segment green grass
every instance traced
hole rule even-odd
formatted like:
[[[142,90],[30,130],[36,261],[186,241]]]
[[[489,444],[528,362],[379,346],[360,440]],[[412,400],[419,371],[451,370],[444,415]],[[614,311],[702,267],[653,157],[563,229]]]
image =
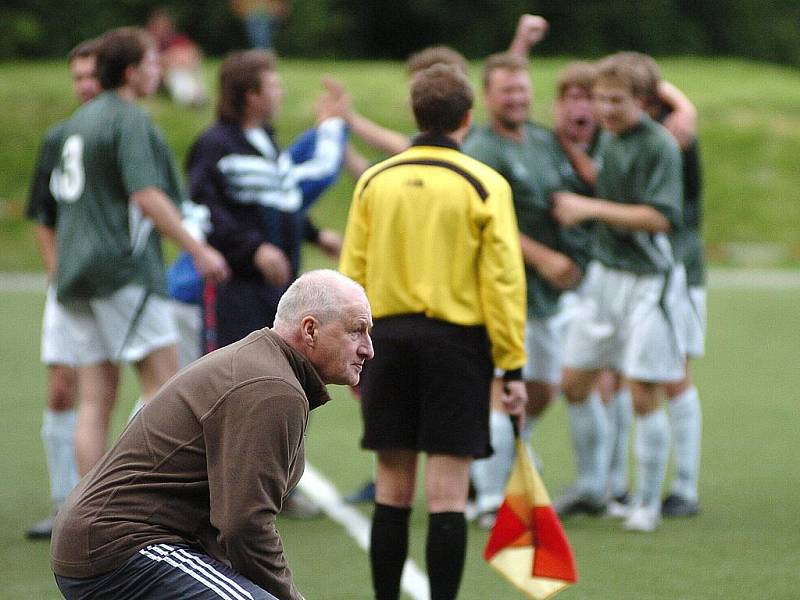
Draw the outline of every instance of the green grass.
[[[698,106],[706,188],[706,237],[715,257],[723,256],[719,248],[729,242],[768,242],[786,246],[798,259],[800,252],[796,223],[800,222],[800,203],[796,202],[800,180],[796,157],[800,154],[800,72],[795,69],[739,60],[678,58],[660,60],[665,77],[679,85]],[[66,66],[60,61],[0,63],[0,140],[0,271],[39,269],[29,224],[23,222],[22,216],[36,150],[46,128],[74,111]],[[345,82],[359,111],[385,125],[410,133],[414,128],[406,100],[407,86],[403,64],[395,62],[336,62],[284,60],[280,68],[287,92],[283,114],[277,119],[279,137],[284,144],[312,123],[314,101],[321,73],[331,73]],[[212,106],[200,110],[180,109],[161,97],[146,102],[181,163],[193,139],[212,120]],[[563,59],[534,59],[532,71],[536,92],[535,118],[549,124],[555,73],[568,62]],[[353,181],[346,176],[324,197],[313,211],[321,224],[342,229]],[[210,60],[205,69],[208,80],[213,87],[217,63]],[[478,82],[480,66],[477,62],[471,68],[473,81]],[[479,102],[477,115],[479,122],[485,117]]]
[[[795,461],[800,452],[800,437],[796,435],[800,316],[800,290],[710,290],[708,356],[693,368],[704,406],[704,437],[701,491],[704,512],[695,519],[668,521],[652,536],[623,533],[618,523],[599,519],[577,518],[564,523],[580,567],[581,583],[558,597],[586,600],[699,600],[751,598],[786,600],[796,598],[800,575],[797,565],[797,541],[800,488]],[[3,383],[0,432],[0,598],[58,598],[47,563],[47,545],[23,540],[24,527],[48,512],[46,472],[38,435],[44,386],[44,369],[38,363],[38,339],[43,293],[0,293],[0,379]],[[370,598],[367,557],[337,525],[325,519],[301,523],[281,519],[279,524],[299,586],[309,598],[352,600]],[[357,403],[342,388],[333,388],[335,401],[313,414],[307,439],[307,459],[345,494],[371,473],[371,456],[357,449],[360,426]],[[553,495],[573,476],[564,405],[560,401],[538,426],[535,444],[546,465],[542,477]],[[464,600],[520,597],[480,557],[486,534],[470,526],[467,566],[461,596]],[[424,566],[425,510],[419,501],[412,517],[411,557]],[[136,394],[132,376],[126,374],[122,405],[115,416],[118,431]]]

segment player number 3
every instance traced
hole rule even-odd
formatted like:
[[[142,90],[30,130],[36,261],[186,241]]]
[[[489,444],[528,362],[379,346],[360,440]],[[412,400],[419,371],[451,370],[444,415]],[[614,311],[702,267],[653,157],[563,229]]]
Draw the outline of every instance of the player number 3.
[[[64,202],[75,202],[83,193],[85,182],[85,174],[83,164],[83,152],[84,144],[81,135],[73,135],[68,137],[63,146],[60,166],[53,170],[50,182],[50,188],[53,195],[57,200]]]

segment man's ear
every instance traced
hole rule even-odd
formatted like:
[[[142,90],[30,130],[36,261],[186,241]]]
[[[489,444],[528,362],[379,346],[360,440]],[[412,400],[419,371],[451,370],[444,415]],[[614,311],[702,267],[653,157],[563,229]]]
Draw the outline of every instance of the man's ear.
[[[306,345],[310,347],[314,346],[316,342],[318,325],[316,319],[312,316],[307,316],[302,319],[300,324],[302,341]]]

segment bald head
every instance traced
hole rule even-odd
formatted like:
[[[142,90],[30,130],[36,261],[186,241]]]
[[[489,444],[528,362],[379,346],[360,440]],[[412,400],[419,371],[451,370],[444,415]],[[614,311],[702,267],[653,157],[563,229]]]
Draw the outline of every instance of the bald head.
[[[314,366],[324,382],[352,385],[357,385],[365,362],[374,356],[369,332],[372,325],[371,311],[365,292],[360,285],[337,271],[329,270],[316,270],[303,274],[287,290],[279,301],[273,331],[309,360]]]
[[[339,316],[343,307],[361,300],[366,301],[366,296],[362,286],[335,270],[323,269],[308,272],[302,275],[288,288],[279,301],[273,329],[287,331],[296,329],[303,318],[307,316],[313,316],[321,323],[326,323]]]

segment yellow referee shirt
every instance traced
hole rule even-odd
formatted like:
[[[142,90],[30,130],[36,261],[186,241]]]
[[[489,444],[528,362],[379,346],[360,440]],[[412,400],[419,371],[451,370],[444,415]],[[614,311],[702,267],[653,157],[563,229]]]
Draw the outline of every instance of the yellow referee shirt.
[[[515,215],[509,184],[493,169],[461,153],[450,139],[421,136],[410,149],[370,168],[358,180],[350,209],[340,265],[340,271],[364,286],[375,318],[406,314],[424,314],[430,318],[466,326],[485,325],[490,339],[495,367],[506,370],[518,369],[525,363],[524,328],[526,309],[525,278]]]

